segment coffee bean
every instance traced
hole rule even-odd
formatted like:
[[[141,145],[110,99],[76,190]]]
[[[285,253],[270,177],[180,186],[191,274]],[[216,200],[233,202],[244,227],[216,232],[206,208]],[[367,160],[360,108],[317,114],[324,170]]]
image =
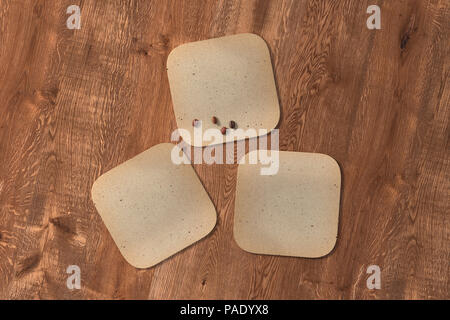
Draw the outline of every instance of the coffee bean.
[[[234,122],[232,119],[232,122],[231,120],[229,124],[230,128],[234,129],[236,126],[235,120]]]
[[[217,117],[213,116],[212,119],[211,118],[213,124],[217,124],[218,120]]]
[[[225,135],[227,130],[227,128],[226,127],[222,127],[221,132],[224,136]]]

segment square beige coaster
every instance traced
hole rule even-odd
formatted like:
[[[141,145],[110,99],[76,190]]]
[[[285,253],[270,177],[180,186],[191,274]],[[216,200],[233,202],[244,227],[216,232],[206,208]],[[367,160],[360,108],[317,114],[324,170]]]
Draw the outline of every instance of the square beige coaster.
[[[252,253],[301,257],[320,257],[329,253],[335,245],[337,237],[341,180],[340,169],[336,161],[327,155],[314,153],[286,152],[271,151],[279,154],[279,169],[277,174],[271,175],[260,175],[261,164],[249,164],[250,153],[246,155],[244,164],[239,164],[236,191],[234,226],[234,237],[238,245],[244,250]]]
[[[194,128],[192,124],[194,119],[198,119],[201,126],[202,131],[212,128],[219,129],[223,127],[230,127],[229,122],[234,120],[238,128],[246,131],[253,128],[256,132],[241,133],[242,137],[232,137],[236,130],[229,130],[224,138],[228,141],[239,140],[246,137],[254,137],[259,135],[259,129],[265,129],[269,131],[275,128],[279,120],[280,114],[278,98],[269,51],[266,43],[262,38],[254,34],[246,33],[184,44],[177,47],[170,54],[167,61],[168,75],[172,99],[178,128],[184,129],[190,133],[180,132],[183,139],[192,145],[197,146],[209,145],[212,141],[194,140]],[[214,116],[218,118],[218,124],[214,124],[210,119]]]
[[[180,149],[172,144],[164,143],[155,146],[107,172],[97,179],[92,188],[92,199],[107,228],[123,256],[132,265],[138,268],[147,268],[160,262],[204,237],[214,228],[216,221],[216,211],[210,199],[190,164],[174,164],[171,160],[171,153],[174,146],[179,154]],[[183,159],[187,161],[186,155],[182,154]]]

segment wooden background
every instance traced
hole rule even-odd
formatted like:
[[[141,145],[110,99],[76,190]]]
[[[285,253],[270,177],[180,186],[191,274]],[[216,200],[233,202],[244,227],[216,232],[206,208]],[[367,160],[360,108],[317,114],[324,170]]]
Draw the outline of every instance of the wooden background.
[[[208,298],[293,299],[316,298],[386,298],[391,299],[450,298],[450,207],[449,106],[450,102],[449,59],[450,4],[448,0],[412,1],[357,0],[325,1],[198,1],[77,1],[0,0],[0,299],[139,298]],[[340,163],[343,180],[338,244],[326,258],[310,259],[253,255],[238,248],[232,237],[236,165],[198,165],[194,166],[218,210],[218,225],[208,237],[155,267],[144,270],[135,269],[122,258],[91,201],[90,192],[93,181],[101,174],[156,144],[170,141],[170,134],[176,127],[165,67],[166,58],[173,48],[182,43],[251,31],[262,36],[270,47],[282,112],[279,128],[281,150],[328,153]],[[378,264],[382,271],[382,290],[366,289],[367,266]],[[382,30],[368,30],[366,9],[371,3],[381,6]],[[68,290],[66,268],[74,264],[80,266],[82,274],[82,290]],[[66,9],[71,3],[81,6],[81,30],[68,30]]]

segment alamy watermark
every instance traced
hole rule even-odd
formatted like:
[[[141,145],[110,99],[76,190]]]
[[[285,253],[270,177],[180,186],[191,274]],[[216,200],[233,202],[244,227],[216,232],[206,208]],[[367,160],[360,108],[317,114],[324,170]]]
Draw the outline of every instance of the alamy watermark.
[[[208,129],[203,132],[201,124],[194,128],[194,137],[192,137],[190,132],[185,129],[177,129],[172,134],[170,139],[174,142],[178,142],[176,147],[172,150],[171,159],[174,164],[190,164],[192,159],[194,164],[231,164],[235,163],[234,144],[237,143],[237,157],[238,163],[242,164],[246,162],[245,153],[246,140],[248,137],[249,147],[249,154],[248,158],[249,164],[255,164],[259,163],[265,166],[260,169],[260,175],[273,175],[277,174],[279,167],[279,132],[277,128],[270,131],[270,149],[268,146],[268,129],[260,129],[258,130],[251,128],[245,130],[240,128],[226,131],[228,132],[224,135],[220,130],[213,128]],[[204,141],[208,145],[204,148],[194,148],[193,156],[191,153],[191,145],[201,146]],[[184,139],[180,141],[180,136]],[[182,153],[186,154],[185,158]],[[257,141],[259,147],[257,149]],[[257,150],[259,152],[251,152]]]
[[[81,11],[79,6],[77,5],[71,5],[67,8],[66,12],[67,14],[71,14],[68,18],[66,22],[66,25],[68,29],[80,29],[81,27]]]
[[[366,22],[367,28],[370,30],[377,29],[381,29],[381,11],[379,6],[377,5],[371,5],[367,8],[366,13],[371,14],[368,18]]]
[[[69,265],[66,271],[66,273],[71,275],[67,278],[66,283],[67,288],[71,290],[76,289],[81,289],[81,271],[79,266],[75,265]]]
[[[376,289],[381,289],[381,270],[379,266],[377,265],[370,265],[367,269],[367,274],[371,275],[368,277],[366,282],[367,288],[371,290]]]

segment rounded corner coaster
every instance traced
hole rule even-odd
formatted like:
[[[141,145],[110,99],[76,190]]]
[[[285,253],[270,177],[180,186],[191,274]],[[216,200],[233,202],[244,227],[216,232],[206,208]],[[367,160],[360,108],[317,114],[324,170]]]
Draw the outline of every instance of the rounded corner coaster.
[[[183,140],[196,147],[222,143],[216,140],[212,143],[207,139],[192,139],[194,132],[193,120],[198,119],[197,126],[201,126],[202,132],[212,129],[230,128],[229,122],[234,120],[236,127],[228,130],[226,136],[221,138],[226,142],[250,138],[265,134],[264,130],[271,131],[277,126],[280,116],[280,109],[269,50],[265,41],[256,34],[245,33],[183,44],[172,50],[167,60],[167,70],[174,111],[178,127]],[[215,124],[211,120],[215,116],[219,121]]]
[[[190,164],[174,164],[171,159],[172,150],[180,155],[182,151],[174,144],[164,143],[154,146],[102,175],[94,183],[92,190],[92,199],[97,209],[112,237],[125,259],[132,265],[138,268],[147,268],[155,265],[204,237],[213,229],[216,223],[216,211],[209,197]],[[182,154],[187,162],[186,156]]]
[[[272,161],[278,162],[278,172],[270,175],[261,175],[262,163],[250,164],[248,160],[238,166],[234,222],[234,237],[237,244],[244,250],[253,253],[286,256],[316,258],[324,256],[332,251],[337,239],[341,180],[340,167],[334,159],[324,154],[275,151],[271,151]],[[247,160],[254,155],[259,151],[253,151],[246,155]]]

